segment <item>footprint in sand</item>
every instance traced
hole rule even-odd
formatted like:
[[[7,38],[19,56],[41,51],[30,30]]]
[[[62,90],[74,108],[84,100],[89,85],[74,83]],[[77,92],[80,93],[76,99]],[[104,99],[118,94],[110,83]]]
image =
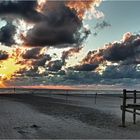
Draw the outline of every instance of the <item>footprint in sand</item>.
[[[35,124],[34,124],[30,126],[28,126],[14,127],[13,129],[17,130],[17,132],[23,135],[26,134],[30,133],[34,133],[36,131],[41,128],[41,127]]]
[[[31,125],[30,128],[37,129],[42,128],[40,126],[33,124],[35,125]]]

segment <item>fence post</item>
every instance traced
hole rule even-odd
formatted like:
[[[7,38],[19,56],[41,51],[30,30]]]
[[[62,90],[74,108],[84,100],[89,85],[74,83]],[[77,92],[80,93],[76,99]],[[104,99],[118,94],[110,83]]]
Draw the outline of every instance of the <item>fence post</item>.
[[[95,94],[95,103],[96,105],[97,97],[97,91]]]
[[[16,92],[16,90],[14,85],[14,95]]]
[[[68,100],[68,90],[66,90],[66,103]]]
[[[122,127],[125,127],[125,118],[126,104],[126,89],[123,89],[123,99],[122,112]]]
[[[133,123],[136,124],[136,109],[134,107],[133,112]],[[134,98],[133,103],[136,104],[136,90],[134,90]]]

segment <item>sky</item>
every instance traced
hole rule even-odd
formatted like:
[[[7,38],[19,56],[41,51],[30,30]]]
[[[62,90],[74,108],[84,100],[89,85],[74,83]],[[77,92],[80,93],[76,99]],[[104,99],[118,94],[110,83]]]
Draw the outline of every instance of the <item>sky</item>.
[[[110,1],[106,1],[102,2],[98,9],[104,13],[104,18],[102,19],[94,19],[90,21],[87,21],[87,23],[89,23],[92,29],[93,34],[94,32],[93,26],[94,27],[97,21],[98,23],[100,20],[104,20],[110,23],[111,25],[111,27],[106,28],[99,33],[96,37],[92,35],[89,38],[87,42],[88,49],[94,48],[92,49],[100,48],[105,44],[111,42],[121,40],[122,37],[124,33],[129,32],[135,33],[140,31],[140,24],[139,11],[140,1],[118,1],[112,0]]]
[[[6,83],[13,84],[13,82],[20,85],[30,82],[30,77],[38,79],[31,82],[35,85],[42,84],[88,84],[129,84],[129,81],[137,83],[140,77],[140,22],[139,13],[140,1],[122,1],[108,0],[100,1],[96,0],[84,1],[83,0],[75,1],[68,0],[64,1],[48,1],[44,0],[22,1],[9,0],[7,1],[0,1],[0,77],[0,86],[2,86]]]

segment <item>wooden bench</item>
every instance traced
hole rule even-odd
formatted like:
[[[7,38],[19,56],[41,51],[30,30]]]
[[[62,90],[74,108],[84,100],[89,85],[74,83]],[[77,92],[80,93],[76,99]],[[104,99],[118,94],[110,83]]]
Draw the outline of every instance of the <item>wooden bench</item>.
[[[137,99],[140,99],[140,97],[137,97],[137,93],[140,93],[140,91],[133,90],[133,91],[128,90],[124,89],[123,92],[123,104],[121,105],[122,115],[122,127],[125,127],[125,124],[126,112],[132,113],[133,115],[133,123],[136,124],[136,115],[140,115],[140,112],[137,112],[137,110],[140,110],[140,105],[138,102],[137,104]],[[133,101],[132,103],[128,103],[128,105],[126,101],[129,99],[132,99]],[[130,97],[130,93],[132,93],[132,94]],[[128,94],[127,93],[129,93],[129,97]]]

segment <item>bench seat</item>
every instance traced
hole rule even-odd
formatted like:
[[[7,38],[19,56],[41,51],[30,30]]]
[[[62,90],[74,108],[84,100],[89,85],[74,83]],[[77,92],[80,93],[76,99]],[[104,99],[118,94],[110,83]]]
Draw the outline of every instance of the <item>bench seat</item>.
[[[127,104],[126,108],[129,108],[140,109],[140,103],[136,103],[132,104]]]

